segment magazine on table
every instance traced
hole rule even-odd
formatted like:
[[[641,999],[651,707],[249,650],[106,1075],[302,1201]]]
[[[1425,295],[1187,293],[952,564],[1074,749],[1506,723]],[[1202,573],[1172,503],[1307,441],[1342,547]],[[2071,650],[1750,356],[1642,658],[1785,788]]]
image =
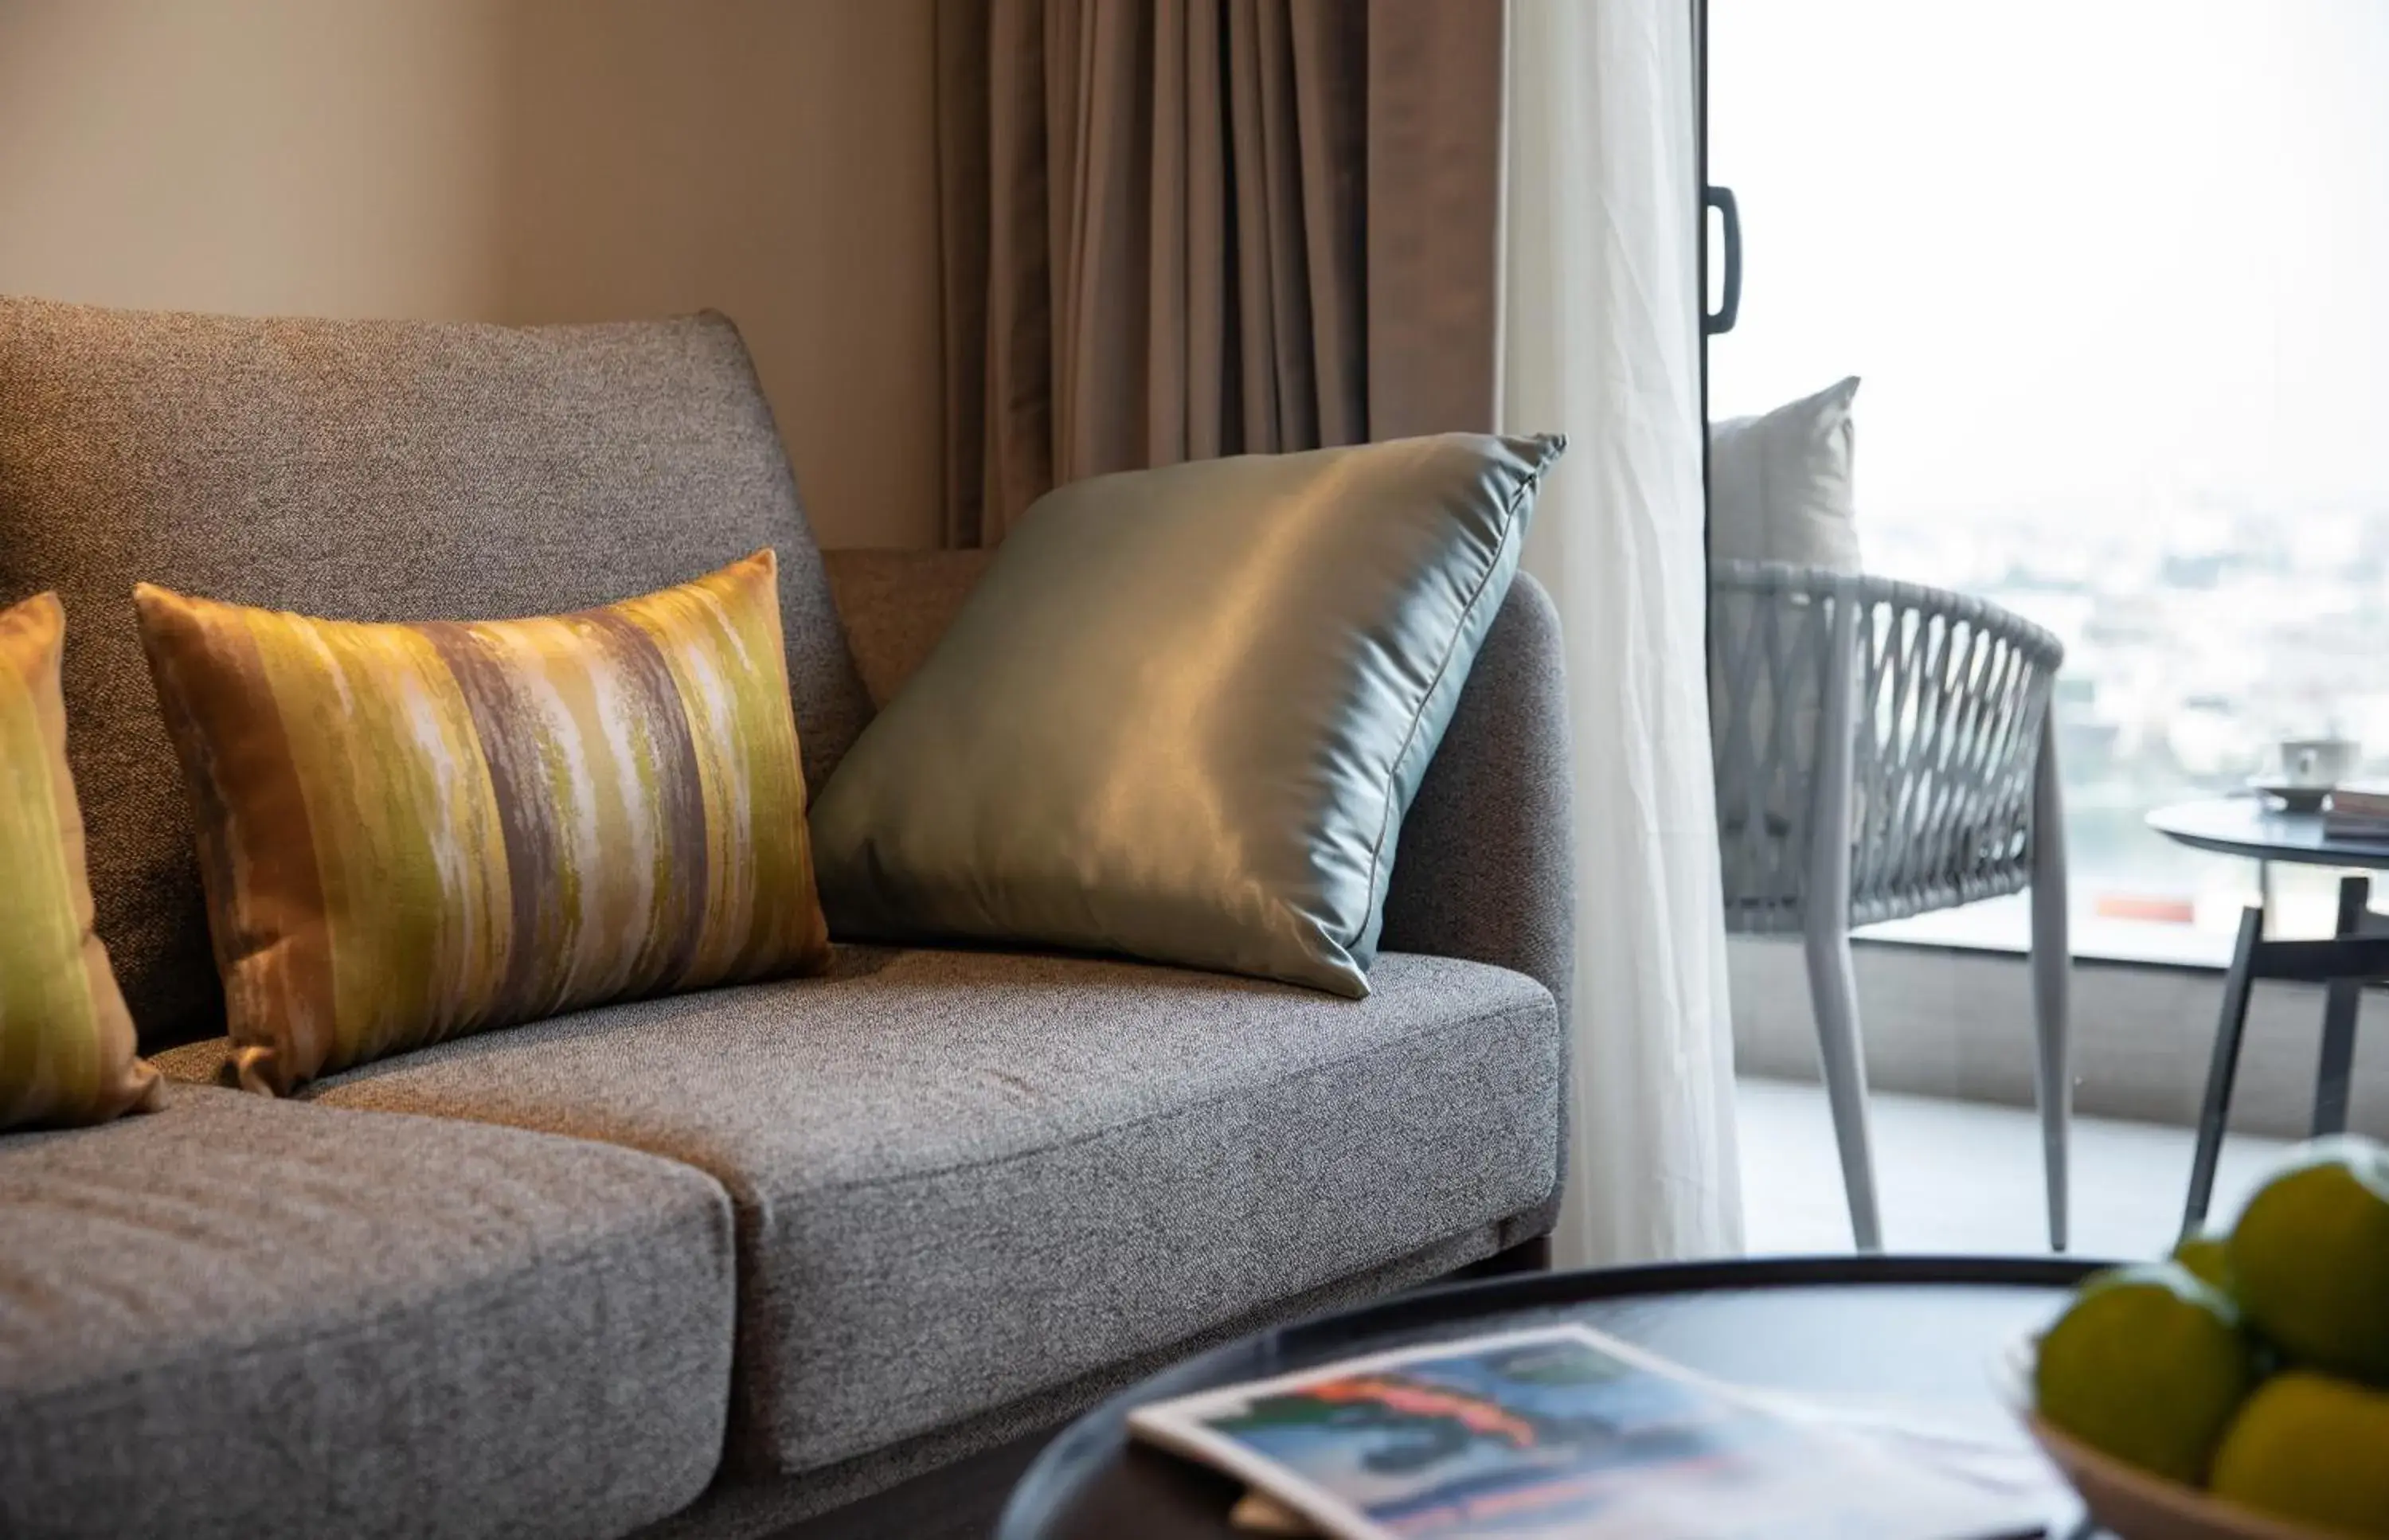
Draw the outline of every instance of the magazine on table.
[[[1376,1540],[1497,1536],[1511,1540],[1820,1540],[1861,1535],[1885,1540],[1980,1540],[2042,1534],[2050,1493],[2035,1470],[2014,1480],[1975,1479],[1900,1442],[1850,1431],[1776,1398],[1738,1391],[1579,1325],[1496,1334],[1367,1356],[1139,1407],[1129,1418],[1135,1436],[1232,1474],[1253,1489],[1236,1520],[1255,1531]]]

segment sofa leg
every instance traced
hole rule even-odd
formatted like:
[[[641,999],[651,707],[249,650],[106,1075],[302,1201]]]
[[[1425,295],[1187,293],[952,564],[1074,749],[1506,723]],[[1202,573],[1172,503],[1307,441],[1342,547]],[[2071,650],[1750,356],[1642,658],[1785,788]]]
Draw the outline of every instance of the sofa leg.
[[[1528,1239],[1423,1283],[1420,1287],[1437,1287],[1446,1284],[1532,1274],[1552,1269],[1552,1247],[1548,1234]]]
[[[1541,1235],[1524,1241],[1493,1254],[1465,1270],[1468,1277],[1486,1278],[1549,1271],[1552,1266],[1552,1244],[1549,1235]]]

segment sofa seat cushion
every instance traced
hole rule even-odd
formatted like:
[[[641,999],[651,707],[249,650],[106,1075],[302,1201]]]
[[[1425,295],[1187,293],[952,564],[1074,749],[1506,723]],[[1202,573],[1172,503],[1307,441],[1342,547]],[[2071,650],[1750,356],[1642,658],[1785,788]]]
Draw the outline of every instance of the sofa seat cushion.
[[[1297,987],[1110,961],[976,952],[839,948],[832,975],[607,1008],[382,1062],[316,1085],[321,1102],[499,1122],[624,1144],[684,1161],[719,1177],[738,1209],[742,1294],[732,1456],[742,1468],[800,1471],[952,1422],[1540,1203],[1555,1180],[1560,1040],[1552,996],[1525,976],[1480,964],[1397,953],[1380,959],[1369,999],[1350,1001]],[[205,1072],[197,1046],[165,1056],[168,1074]]]
[[[210,1088],[174,1085],[161,1112],[94,1128],[0,1137],[0,1533],[12,1536],[621,1535],[680,1508],[700,1494],[720,1461],[729,1394],[735,1292],[730,1208],[719,1186],[697,1171],[626,1150],[489,1127],[325,1109]]]

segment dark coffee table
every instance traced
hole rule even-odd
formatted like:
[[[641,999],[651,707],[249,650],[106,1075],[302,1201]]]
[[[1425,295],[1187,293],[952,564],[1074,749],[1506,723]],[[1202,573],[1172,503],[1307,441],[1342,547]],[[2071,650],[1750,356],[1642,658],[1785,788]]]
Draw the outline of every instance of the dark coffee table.
[[[1128,1440],[1124,1419],[1131,1406],[1206,1388],[1286,1372],[1360,1353],[1488,1331],[1579,1320],[1730,1382],[1833,1400],[1929,1406],[1936,1423],[2003,1439],[2023,1437],[1991,1395],[1989,1368],[2002,1346],[2053,1317],[2072,1285],[2101,1265],[2070,1258],[1833,1257],[1701,1264],[1538,1275],[1432,1290],[1243,1339],[1177,1366],[1118,1394],[1071,1424],[1046,1447],[1016,1486],[998,1532],[999,1540],[1237,1535],[1225,1518],[1242,1487],[1230,1478]],[[2065,1534],[2078,1521],[2078,1511],[2051,1514],[2052,1534]]]

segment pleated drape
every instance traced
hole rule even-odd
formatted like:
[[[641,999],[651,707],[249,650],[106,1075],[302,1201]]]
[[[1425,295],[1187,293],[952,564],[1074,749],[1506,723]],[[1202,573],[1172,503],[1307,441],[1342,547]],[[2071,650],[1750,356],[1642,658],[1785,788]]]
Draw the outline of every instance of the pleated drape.
[[[952,545],[993,544],[1043,490],[1087,475],[1223,454],[1306,448],[1492,424],[1497,382],[1502,0],[940,0],[938,15],[946,417],[946,541]]]

